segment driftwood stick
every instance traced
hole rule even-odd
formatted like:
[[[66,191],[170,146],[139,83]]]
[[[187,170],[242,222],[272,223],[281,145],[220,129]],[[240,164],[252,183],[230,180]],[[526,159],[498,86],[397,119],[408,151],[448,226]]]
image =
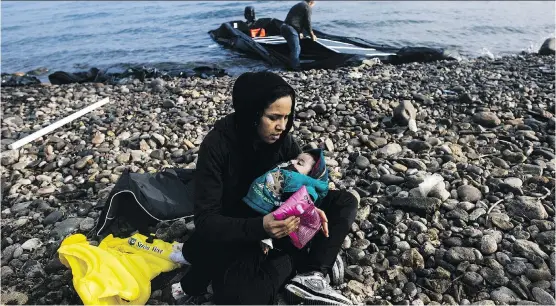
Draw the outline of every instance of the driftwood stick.
[[[72,121],[105,104],[109,103],[109,98],[105,98],[80,110],[66,117],[61,119],[54,123],[31,134],[7,146],[10,150],[15,150],[40,137],[45,135],[66,124]]]

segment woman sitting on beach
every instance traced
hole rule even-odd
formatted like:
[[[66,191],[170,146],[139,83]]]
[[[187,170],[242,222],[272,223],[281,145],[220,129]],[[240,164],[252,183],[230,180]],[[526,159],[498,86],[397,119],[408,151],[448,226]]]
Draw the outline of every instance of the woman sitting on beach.
[[[182,250],[184,258],[191,264],[190,270],[180,282],[182,290],[190,296],[203,294],[211,280],[216,304],[275,304],[278,291],[285,286],[286,294],[291,297],[302,297],[298,302],[317,304],[351,304],[350,300],[333,290],[324,277],[330,270],[355,218],[358,203],[355,197],[347,191],[330,190],[318,205],[321,218],[324,222],[322,231],[315,236],[310,243],[310,252],[306,246],[300,250],[293,246],[288,236],[299,224],[299,217],[293,217],[280,221],[274,219],[272,212],[263,216],[242,202],[254,180],[278,164],[295,159],[302,151],[289,132],[293,124],[295,104],[295,93],[292,87],[279,76],[270,72],[248,72],[241,75],[235,82],[232,95],[235,112],[218,121],[205,138],[200,148],[196,173],[195,208],[195,221],[196,231],[184,245]],[[260,241],[272,237],[274,248],[267,253],[261,252]]]

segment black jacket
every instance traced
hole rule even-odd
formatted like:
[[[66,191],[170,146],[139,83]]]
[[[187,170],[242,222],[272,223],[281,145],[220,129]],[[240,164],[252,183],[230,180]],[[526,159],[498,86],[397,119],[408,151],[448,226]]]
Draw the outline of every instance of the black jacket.
[[[268,237],[263,227],[263,217],[241,201],[254,179],[284,161],[292,159],[302,151],[289,133],[293,123],[295,100],[294,95],[291,114],[285,131],[277,142],[271,145],[263,144],[255,145],[256,129],[253,122],[262,115],[264,95],[274,86],[287,86],[293,91],[286,82],[276,75],[268,73],[251,73],[249,76],[237,81],[234,87],[234,104],[235,112],[219,120],[205,138],[201,144],[195,177],[196,182],[195,197],[195,223],[197,234],[207,241],[229,243],[258,241]]]
[[[312,33],[312,23],[311,21],[312,9],[307,2],[303,1],[292,7],[288,13],[286,19],[283,21],[287,24],[292,26],[298,33],[307,34]]]

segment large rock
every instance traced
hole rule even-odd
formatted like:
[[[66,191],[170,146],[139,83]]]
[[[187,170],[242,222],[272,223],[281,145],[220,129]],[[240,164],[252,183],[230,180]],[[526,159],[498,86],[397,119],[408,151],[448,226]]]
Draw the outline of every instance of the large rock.
[[[9,291],[7,292],[3,292],[0,298],[3,305],[9,305],[7,304],[16,305],[24,305],[28,303],[29,297],[24,293],[13,291]]]
[[[365,169],[369,167],[370,166],[370,162],[368,158],[364,156],[360,155],[356,157],[356,166],[360,169]]]
[[[161,79],[158,78],[151,81],[150,86],[154,92],[162,92],[164,89],[165,85],[165,81]]]
[[[547,269],[527,269],[526,271],[526,275],[529,280],[534,282],[543,281],[549,281],[552,277],[551,272]]]
[[[520,301],[519,297],[515,292],[510,289],[506,287],[502,286],[492,291],[490,295],[491,299],[500,304],[511,304]]]
[[[22,244],[21,247],[23,250],[32,251],[42,246],[42,243],[39,238],[31,238]]]
[[[390,174],[385,174],[381,176],[380,181],[386,184],[387,185],[398,185],[404,182],[405,180],[405,178],[396,175]]]
[[[19,151],[17,150],[6,150],[8,151],[3,151],[1,155],[1,163],[4,167],[5,166],[11,165],[17,162],[19,158]]]
[[[10,266],[2,266],[0,269],[0,276],[5,280],[12,276],[15,272],[13,270]]]
[[[391,202],[392,207],[398,207],[410,211],[416,211],[430,213],[434,213],[440,206],[441,200],[434,198],[428,198],[406,197],[395,197]]]
[[[466,272],[463,277],[463,282],[468,285],[471,286],[478,286],[482,285],[483,281],[483,277],[479,274],[475,272]]]
[[[426,170],[427,168],[426,164],[422,161],[418,159],[408,158],[401,158],[397,160],[397,161],[403,164],[409,168],[413,168],[419,170]]]
[[[428,151],[432,148],[432,145],[425,141],[419,140],[412,140],[411,142],[407,143],[406,147],[415,152]]]
[[[64,215],[62,211],[56,210],[51,213],[46,217],[43,220],[43,224],[47,225],[56,223],[57,221],[61,219]]]
[[[538,256],[544,259],[544,260],[548,260],[550,256],[543,251],[542,251],[538,244],[524,239],[518,239],[514,242],[513,247],[514,251],[518,254],[523,256],[529,259],[533,257],[534,254],[534,256]]]
[[[411,248],[413,249],[407,250],[403,253],[402,254],[400,260],[403,265],[407,267],[411,267],[413,269],[424,269],[425,266],[423,257],[416,248]]]
[[[393,144],[388,144],[378,150],[378,154],[379,156],[388,157],[398,154],[402,152],[402,148],[399,144],[395,143],[391,143]]]
[[[125,164],[129,162],[131,158],[131,154],[128,152],[124,153],[119,154],[116,158],[116,161],[121,164]]]
[[[487,255],[495,253],[497,250],[497,243],[495,238],[494,235],[486,235],[481,238],[481,243],[480,247],[483,254]]]
[[[31,201],[25,201],[27,202],[22,202],[14,204],[11,208],[10,207],[11,212],[16,213],[26,210],[27,210],[32,203]]]
[[[540,288],[536,287],[534,287],[531,292],[534,297],[536,301],[542,305],[555,305],[555,300],[553,296]]]
[[[415,120],[417,112],[411,101],[405,100],[404,100],[394,109],[393,114],[393,121],[394,121],[402,125],[408,125],[410,120]]]
[[[14,252],[15,254],[16,249],[20,248],[20,245],[18,244],[15,244],[5,247],[1,254],[1,265],[4,265],[10,262],[10,261],[13,257]]]
[[[527,269],[527,267],[524,262],[520,261],[515,261],[517,262],[514,262],[507,264],[505,268],[508,273],[512,275],[517,275],[517,276],[521,275],[525,273]]]
[[[501,286],[506,285],[509,281],[510,280],[506,277],[503,269],[494,269],[487,267],[483,267],[480,271],[481,276],[489,283],[494,286]]]
[[[555,43],[555,38],[549,38],[545,40],[543,44],[540,48],[538,52],[541,55],[551,55],[555,54],[555,50],[556,50],[555,46],[556,42]]]
[[[465,201],[474,203],[475,202],[481,199],[482,199],[482,194],[480,190],[473,186],[469,185],[462,185],[457,188],[457,193],[461,201]]]
[[[46,274],[43,268],[42,267],[41,263],[35,260],[29,260],[20,268],[20,273],[24,274],[26,278],[30,279],[28,278],[44,277]]]
[[[370,213],[370,206],[365,206],[359,209],[358,210],[356,214],[356,221],[360,222],[367,219]]]
[[[445,253],[446,260],[452,263],[457,264],[464,261],[473,262],[477,259],[474,248],[464,247],[452,247]]]
[[[367,289],[366,288],[364,284],[355,280],[350,280],[347,285],[347,288],[352,292],[357,295],[361,295],[365,293]]]
[[[425,286],[429,288],[434,292],[440,294],[442,294],[448,290],[452,283],[449,279],[429,279],[425,278],[424,282]]]
[[[103,143],[105,140],[106,135],[103,133],[97,131],[93,136],[91,142],[96,145]]]
[[[506,208],[509,214],[514,216],[523,217],[530,219],[545,219],[549,217],[545,209],[541,203],[537,198],[526,196],[520,196],[514,199],[513,199],[506,204]]]
[[[80,223],[84,220],[80,218],[69,218],[59,223],[52,229],[51,234],[53,236],[59,238],[63,238],[67,235],[71,234],[76,231],[78,230]]]
[[[473,117],[474,122],[486,127],[495,127],[500,125],[501,124],[501,120],[499,119],[495,113],[489,112],[477,112]]]
[[[509,230],[515,227],[514,226],[510,221],[510,217],[507,214],[503,213],[498,213],[492,212],[488,215],[490,218],[492,223],[497,227],[503,230]]]
[[[164,136],[157,133],[154,133],[151,135],[153,140],[155,141],[157,145],[163,147],[166,141],[166,140]]]
[[[74,164],[74,167],[77,169],[82,169],[86,167],[89,161],[89,160],[93,159],[93,157],[92,155],[88,155],[83,157]]]

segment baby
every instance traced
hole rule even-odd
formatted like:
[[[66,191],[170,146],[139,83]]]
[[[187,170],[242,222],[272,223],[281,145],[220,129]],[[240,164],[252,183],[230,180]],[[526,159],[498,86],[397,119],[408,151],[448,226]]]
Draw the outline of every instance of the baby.
[[[242,199],[245,203],[258,212],[265,215],[275,210],[294,193],[299,190],[302,186],[306,187],[309,194],[314,202],[325,197],[328,191],[328,172],[325,163],[322,149],[314,149],[300,154],[293,160],[279,165],[256,179],[251,185],[247,195]],[[271,238],[261,241],[264,253],[273,247]]]

